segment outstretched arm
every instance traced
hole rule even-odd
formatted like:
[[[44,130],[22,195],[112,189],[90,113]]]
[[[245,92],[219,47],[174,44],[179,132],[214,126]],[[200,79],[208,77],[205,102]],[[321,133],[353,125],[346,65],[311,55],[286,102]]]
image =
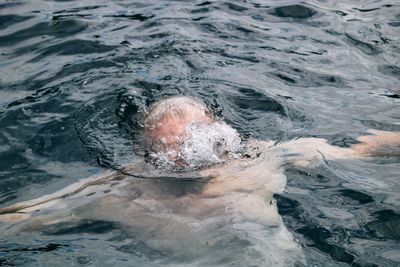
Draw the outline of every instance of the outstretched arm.
[[[50,214],[57,213],[54,211],[69,210],[83,205],[87,202],[93,201],[93,199],[97,199],[107,194],[112,194],[115,189],[122,187],[128,183],[138,185],[145,181],[148,181],[164,179],[168,179],[170,175],[163,172],[147,164],[140,159],[126,165],[118,171],[107,171],[102,174],[80,180],[56,192],[34,199],[22,202],[6,207],[0,208],[0,223],[14,223],[26,220],[35,217],[39,217],[51,210]],[[183,173],[184,174],[174,174],[173,177],[176,178],[182,177],[184,179],[198,179],[197,173],[193,173],[193,176]]]
[[[51,194],[45,195],[36,199],[26,201],[14,204],[14,205],[2,208],[0,208],[0,222],[12,223],[25,220],[31,217],[32,213],[37,210],[41,210],[42,211],[51,207],[55,205],[64,199],[70,196],[76,195],[80,193],[86,194],[90,194],[92,190],[91,189],[92,186],[99,185],[103,184],[118,177],[118,173],[115,171],[110,171],[101,175],[79,180],[79,181],[70,185],[63,189]]]
[[[280,144],[276,147],[285,149],[284,156],[288,159],[290,163],[300,166],[307,167],[311,167],[319,164],[324,160],[328,160],[370,157],[385,157],[400,156],[400,132],[391,132],[375,130],[368,130],[369,135],[360,136],[357,139],[360,143],[355,144],[348,148],[339,147],[328,144],[326,140],[321,138],[302,138],[285,143]]]
[[[400,132],[390,132],[371,129],[367,131],[372,134],[363,136],[356,139],[361,143],[351,145],[351,153],[353,157],[377,157],[381,156],[385,157],[394,156],[400,156]]]

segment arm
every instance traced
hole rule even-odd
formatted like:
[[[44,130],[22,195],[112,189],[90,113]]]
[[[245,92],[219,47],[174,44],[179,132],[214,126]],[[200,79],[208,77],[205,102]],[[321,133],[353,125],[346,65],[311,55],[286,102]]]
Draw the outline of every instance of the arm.
[[[368,135],[362,136],[356,139],[361,143],[351,145],[351,153],[353,157],[391,157],[400,156],[400,132],[390,132],[371,129],[367,131],[373,135]]]
[[[284,154],[290,163],[304,167],[311,167],[319,164],[325,160],[331,160],[357,158],[370,157],[385,157],[400,156],[400,132],[390,132],[374,130],[367,130],[372,135],[366,135],[358,137],[357,139],[360,143],[355,144],[348,148],[339,147],[328,144],[326,140],[321,138],[302,138],[278,145],[277,147],[283,148],[285,150]]]
[[[62,201],[68,197],[77,195],[82,194],[89,194],[96,190],[92,187],[96,185],[104,184],[109,181],[116,179],[118,177],[118,173],[115,171],[109,171],[101,175],[79,180],[79,181],[70,185],[63,189],[51,194],[45,195],[36,199],[26,201],[14,204],[14,205],[2,208],[0,208],[0,222],[13,223],[26,220],[31,217],[33,212],[38,210],[42,211],[50,209],[56,205],[60,205]]]
[[[78,181],[56,192],[34,199],[17,203],[7,207],[0,208],[0,222],[6,222],[11,223],[25,220],[31,217],[35,211],[41,211],[36,214],[39,214],[43,211],[47,211],[51,209],[57,209],[71,203],[80,197],[81,200],[86,199],[98,197],[102,195],[101,191],[113,185],[112,181],[122,180],[127,174],[136,177],[150,178],[145,175],[153,172],[147,166],[142,159],[137,159],[126,165],[118,171],[113,170],[105,172],[101,174],[78,180]],[[71,205],[77,206],[80,203],[75,203]],[[86,198],[82,198],[82,196],[86,196]]]

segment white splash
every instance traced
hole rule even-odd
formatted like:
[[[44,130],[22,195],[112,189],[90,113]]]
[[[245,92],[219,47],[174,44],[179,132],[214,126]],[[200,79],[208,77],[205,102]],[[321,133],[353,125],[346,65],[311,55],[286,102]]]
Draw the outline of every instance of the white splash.
[[[216,121],[216,122],[209,124],[201,122],[196,122],[192,123],[187,126],[185,136],[182,138],[180,148],[177,150],[173,149],[161,152],[149,154],[154,164],[159,168],[169,170],[179,169],[192,170],[199,169],[227,161],[228,160],[238,158],[243,147],[241,139],[237,131],[222,121]]]

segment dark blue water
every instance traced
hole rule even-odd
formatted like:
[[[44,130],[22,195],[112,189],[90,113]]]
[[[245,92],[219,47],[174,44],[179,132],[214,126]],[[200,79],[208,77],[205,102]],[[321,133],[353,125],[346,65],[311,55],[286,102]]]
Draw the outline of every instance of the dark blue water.
[[[170,95],[187,95],[202,99],[217,115],[222,117],[246,138],[285,140],[297,137],[321,137],[338,146],[349,146],[370,128],[400,132],[400,44],[400,2],[394,1],[286,1],[4,1],[0,3],[0,203],[2,207],[53,192],[105,168],[113,168],[143,155],[139,125],[141,111],[157,100]],[[380,158],[357,162],[342,162],[313,169],[287,168],[288,183],[286,192],[275,196],[280,213],[287,227],[301,245],[309,266],[400,266],[400,167],[398,158]],[[127,245],[117,223],[106,221],[87,221],[77,225],[62,225],[44,232],[27,234],[18,242],[0,238],[0,266],[34,265],[101,265],[111,258],[107,265],[121,265],[133,259],[145,259],[149,262],[164,255],[154,255],[139,245]]]

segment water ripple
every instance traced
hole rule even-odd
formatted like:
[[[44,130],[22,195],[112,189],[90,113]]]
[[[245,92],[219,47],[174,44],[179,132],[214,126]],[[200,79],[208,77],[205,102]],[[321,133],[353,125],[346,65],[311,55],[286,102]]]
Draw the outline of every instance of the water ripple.
[[[398,43],[400,22],[399,5],[389,0],[356,2],[344,1],[282,1],[267,3],[260,1],[94,1],[37,0],[33,1],[4,1],[0,3],[0,204],[4,206],[23,200],[44,195],[73,182],[70,172],[76,162],[92,166],[115,166],[143,154],[138,145],[143,141],[138,133],[141,111],[160,98],[177,94],[198,97],[218,116],[222,117],[245,138],[284,140],[301,136],[323,137],[335,145],[348,146],[356,142],[356,137],[370,128],[400,132],[399,107],[400,47]],[[399,201],[397,176],[399,169],[396,159],[383,159],[359,163],[341,163],[312,170],[288,169],[288,191],[276,197],[280,214],[304,249],[309,265],[397,266],[400,261],[394,252],[398,250]],[[94,262],[108,253],[102,244],[112,244],[121,259],[113,264],[142,266],[141,256],[151,261],[166,257],[164,251],[154,251],[111,222],[103,221],[76,221],[74,225],[60,224],[51,229],[56,245],[72,233],[94,235],[105,242],[68,245],[92,256],[74,255],[71,259],[61,258],[65,265]],[[28,265],[42,257],[43,249],[36,254],[25,251],[23,256],[14,258],[0,251],[0,264],[19,263]],[[16,248],[46,248],[46,238],[31,246],[24,241],[42,239],[26,235]],[[42,167],[47,164],[60,164],[56,174]],[[193,232],[201,231],[203,226],[194,224]],[[246,246],[238,240],[232,241],[239,246]],[[51,262],[61,263],[54,257]]]

